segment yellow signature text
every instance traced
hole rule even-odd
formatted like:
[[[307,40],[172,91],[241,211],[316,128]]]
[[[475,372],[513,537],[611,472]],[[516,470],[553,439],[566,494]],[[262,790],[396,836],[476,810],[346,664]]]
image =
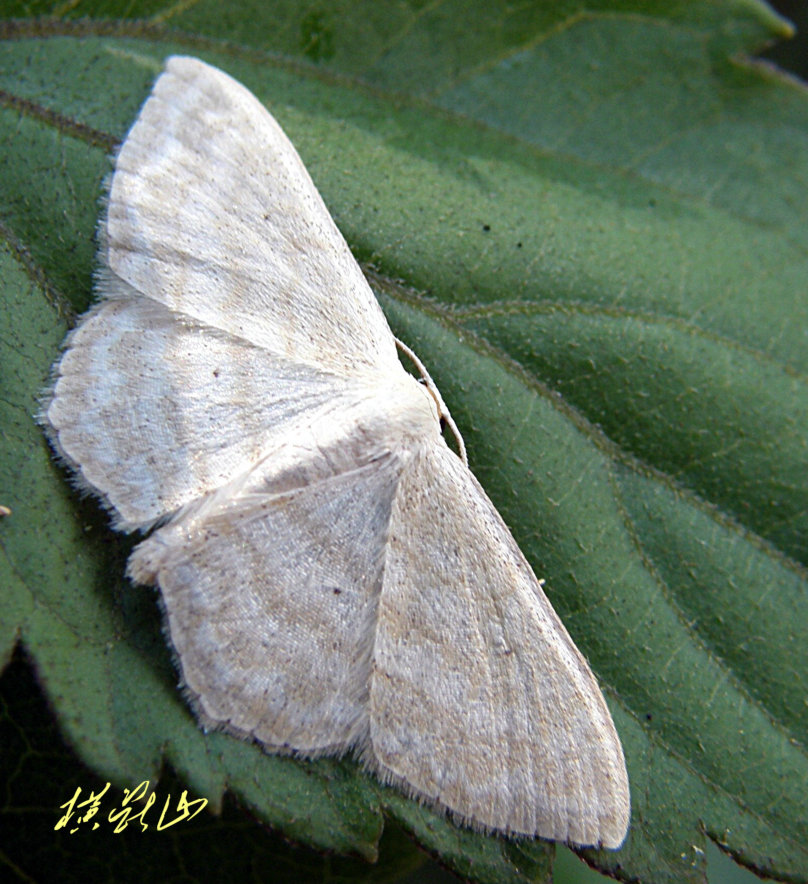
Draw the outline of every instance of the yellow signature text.
[[[157,801],[156,792],[150,791],[150,780],[145,780],[133,789],[125,789],[120,805],[113,808],[105,816],[101,809],[101,801],[112,786],[109,782],[97,792],[92,792],[82,800],[82,788],[78,787],[71,799],[59,807],[65,811],[56,824],[54,830],[67,829],[70,834],[74,833],[85,824],[92,822],[92,830],[98,829],[103,820],[114,826],[113,833],[121,833],[131,824],[139,824],[143,832],[150,826],[145,818]],[[191,819],[206,807],[208,800],[201,798],[189,801],[187,790],[183,790],[175,808],[171,810],[171,794],[166,798],[156,824],[156,830],[161,831],[181,822]]]

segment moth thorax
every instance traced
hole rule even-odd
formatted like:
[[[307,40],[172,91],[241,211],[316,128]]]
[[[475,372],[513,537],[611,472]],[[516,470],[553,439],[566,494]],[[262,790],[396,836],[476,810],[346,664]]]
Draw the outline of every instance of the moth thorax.
[[[417,446],[428,440],[440,435],[440,418],[435,401],[425,386],[403,370],[397,377],[392,378],[379,389],[375,397],[375,406],[369,414],[366,429],[392,450]]]

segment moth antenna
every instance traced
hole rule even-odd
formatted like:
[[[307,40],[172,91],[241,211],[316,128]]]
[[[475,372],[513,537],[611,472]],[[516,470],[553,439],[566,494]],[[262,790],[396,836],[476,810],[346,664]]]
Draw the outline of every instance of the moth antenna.
[[[396,337],[394,337],[396,345],[403,353],[409,357],[420,373],[423,381],[437,404],[440,417],[444,420],[449,427],[457,443],[461,459],[465,466],[469,466],[465,444],[462,436],[438,389],[422,361],[406,344]]]

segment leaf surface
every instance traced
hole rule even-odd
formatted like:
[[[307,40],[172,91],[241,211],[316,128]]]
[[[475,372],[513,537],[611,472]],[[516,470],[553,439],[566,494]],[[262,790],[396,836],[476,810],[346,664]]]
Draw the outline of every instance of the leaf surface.
[[[806,562],[808,555],[807,223],[808,109],[805,87],[745,58],[788,27],[760,3],[455,3],[215,4],[81,4],[82,20],[24,21],[0,27],[0,159],[2,410],[0,502],[13,510],[0,524],[0,637],[5,660],[21,638],[65,737],[89,766],[123,787],[157,775],[165,760],[194,792],[218,805],[226,787],[258,816],[299,842],[374,858],[386,812],[461,874],[482,881],[539,880],[548,875],[550,856],[543,842],[511,842],[461,830],[376,783],[350,761],[307,763],[263,755],[255,746],[199,731],[178,690],[153,595],[122,580],[131,541],[113,534],[93,503],[73,494],[32,419],[67,325],[91,303],[95,226],[111,149],[125,134],[168,53],[195,53],[238,77],[268,105],[291,137],[357,257],[363,262],[393,328],[426,362],[464,435],[471,464],[547,588],[549,597],[602,683],[626,752],[632,791],[631,836],[619,853],[586,851],[587,861],[623,880],[704,881],[704,833],[744,863],[768,875],[805,881],[808,808]]]

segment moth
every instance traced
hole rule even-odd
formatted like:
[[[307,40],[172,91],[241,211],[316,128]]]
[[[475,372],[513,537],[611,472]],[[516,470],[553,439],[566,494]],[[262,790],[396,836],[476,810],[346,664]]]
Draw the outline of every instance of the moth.
[[[425,370],[422,384],[404,369],[383,312],[290,141],[252,93],[218,69],[189,57],[171,57],[117,154],[101,231],[99,301],[69,334],[42,417],[53,445],[84,487],[99,495],[120,531],[152,531],[133,551],[127,570],[134,582],[158,585],[184,688],[201,724],[257,741],[268,751],[311,757],[352,753],[379,778],[479,829],[617,848],[626,837],[630,794],[622,749],[601,691],[500,516],[465,463],[443,440],[440,421],[452,418]]]

